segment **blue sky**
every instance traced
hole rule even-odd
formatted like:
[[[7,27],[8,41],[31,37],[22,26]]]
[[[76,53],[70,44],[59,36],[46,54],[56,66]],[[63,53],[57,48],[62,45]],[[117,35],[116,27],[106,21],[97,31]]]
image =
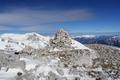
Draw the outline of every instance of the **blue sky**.
[[[10,32],[15,33],[32,32],[45,33],[52,33],[57,30],[61,28],[62,28],[72,33],[87,32],[120,32],[120,0],[0,0],[0,33],[6,33]]]

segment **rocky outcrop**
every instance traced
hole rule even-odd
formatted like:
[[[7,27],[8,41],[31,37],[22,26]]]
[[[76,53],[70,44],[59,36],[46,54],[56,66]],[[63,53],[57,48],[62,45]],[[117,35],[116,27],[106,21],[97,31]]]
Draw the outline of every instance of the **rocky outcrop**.
[[[50,46],[45,49],[44,52],[44,53],[39,54],[42,55],[40,54],[47,55],[57,57],[62,61],[65,66],[77,66],[75,65],[79,66],[83,66],[83,65],[87,67],[88,66],[92,66],[92,62],[93,64],[92,60],[96,58],[97,56],[94,51],[93,51],[86,47],[86,49],[81,48],[83,47],[85,46],[83,45],[78,46],[81,47],[77,49],[76,49],[71,45],[73,45],[73,41],[74,41],[67,32],[62,29],[60,30],[55,34],[54,38],[50,40]],[[44,51],[40,50],[41,51],[43,52]],[[38,51],[37,53],[39,53]]]
[[[29,35],[27,39],[27,40],[38,41],[40,40],[38,35],[36,33],[32,33],[34,34]]]
[[[116,47],[109,46],[100,44],[88,44],[90,45],[85,45],[88,46],[90,48],[94,49],[96,52],[97,55],[98,53],[99,57],[98,58],[93,60],[93,67],[95,68],[101,66],[103,70],[104,73],[108,75],[107,76],[111,77],[113,80],[115,80],[116,78],[116,80],[120,78],[120,66],[119,68],[120,64],[120,49]]]
[[[71,44],[72,42],[70,37],[68,33],[62,29],[61,29],[56,33],[54,38],[50,40],[50,46],[54,48],[62,49],[71,48]]]

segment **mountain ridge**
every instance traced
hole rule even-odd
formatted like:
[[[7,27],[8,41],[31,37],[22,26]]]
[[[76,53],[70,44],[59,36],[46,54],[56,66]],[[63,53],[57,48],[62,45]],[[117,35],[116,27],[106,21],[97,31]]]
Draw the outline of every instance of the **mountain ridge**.
[[[51,38],[52,40],[52,37],[44,36],[41,35],[37,33],[33,32],[32,33],[18,34],[8,33],[10,34],[6,33],[8,34],[3,34],[0,36],[1,42],[0,40],[1,44],[5,45],[5,48],[7,44],[10,45],[11,45],[15,46],[15,44],[17,48],[17,44],[18,46],[19,47],[24,48],[26,46],[30,46],[35,49],[44,48],[50,44],[49,42]],[[77,48],[80,48],[83,49],[81,48],[85,49],[83,48],[87,49],[88,48],[84,46],[80,43],[76,41],[71,38],[67,40],[71,40],[73,44],[74,45],[70,45]],[[16,48],[17,51],[21,50],[22,49],[17,50]]]

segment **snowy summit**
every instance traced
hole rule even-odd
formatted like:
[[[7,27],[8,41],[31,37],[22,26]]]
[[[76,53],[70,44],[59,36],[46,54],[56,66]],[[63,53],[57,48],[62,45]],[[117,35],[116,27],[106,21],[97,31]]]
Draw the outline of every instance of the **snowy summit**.
[[[49,45],[50,45],[50,42],[51,38],[49,37],[43,36],[39,34],[35,33],[18,34],[17,34],[10,33],[8,34],[2,34],[0,37],[0,45],[1,43],[0,49],[5,50],[21,51],[22,50],[26,47],[28,47],[28,46],[34,49],[39,49],[44,48]],[[64,47],[66,46],[78,49],[89,49],[80,43],[72,39],[67,32],[66,32],[62,29],[58,31],[55,35],[54,40],[55,44],[61,46],[61,47],[64,46]]]

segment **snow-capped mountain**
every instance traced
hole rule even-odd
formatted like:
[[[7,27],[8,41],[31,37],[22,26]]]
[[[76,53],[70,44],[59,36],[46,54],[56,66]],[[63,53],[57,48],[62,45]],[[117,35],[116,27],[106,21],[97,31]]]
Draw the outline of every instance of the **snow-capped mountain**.
[[[120,47],[120,35],[107,35],[103,34],[105,35],[94,36],[96,37],[89,37],[91,38],[87,37],[78,37],[80,36],[73,38],[79,42],[81,42],[83,44],[97,44],[95,43],[99,44],[112,45],[113,46]]]

